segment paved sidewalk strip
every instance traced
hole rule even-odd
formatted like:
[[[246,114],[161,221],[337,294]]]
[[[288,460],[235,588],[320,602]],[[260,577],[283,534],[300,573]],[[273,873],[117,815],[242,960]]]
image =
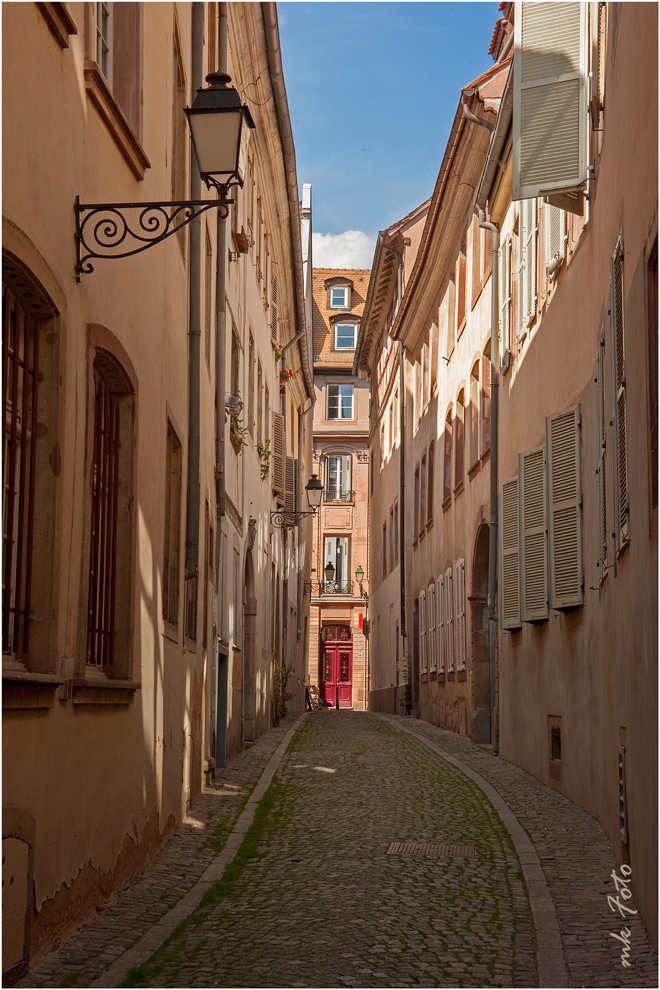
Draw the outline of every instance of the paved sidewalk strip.
[[[538,914],[539,963],[541,972],[547,958],[547,917],[551,925],[553,915],[558,921],[568,982],[549,985],[577,987],[658,987],[658,955],[639,916],[630,917],[627,923],[611,912],[606,896],[615,892],[611,873],[618,870],[611,846],[599,823],[587,812],[525,771],[474,745],[467,739],[423,721],[390,714],[382,716],[390,722],[438,746],[444,758],[454,757],[464,772],[474,771],[497,792],[524,831],[524,839],[531,843],[543,874],[543,885],[552,899],[552,914]],[[626,923],[633,935],[628,969],[621,964],[621,944],[612,937]],[[535,900],[529,893],[533,912]],[[556,945],[554,930],[550,940]]]
[[[101,981],[118,961],[154,929],[159,930],[175,908],[213,864],[219,849],[230,836],[243,802],[277,753],[283,754],[282,743],[301,721],[282,720],[279,726],[258,739],[255,745],[237,755],[225,767],[215,771],[213,784],[198,797],[192,809],[169,841],[144,873],[118,892],[110,903],[98,910],[98,915],[53,952],[16,985],[20,987],[115,986]],[[161,945],[158,940],[151,952]]]

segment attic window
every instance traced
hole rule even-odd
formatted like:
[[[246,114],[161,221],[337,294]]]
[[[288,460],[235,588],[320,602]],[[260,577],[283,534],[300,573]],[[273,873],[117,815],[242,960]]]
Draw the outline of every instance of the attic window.
[[[331,285],[329,288],[329,296],[328,307],[331,309],[349,309],[349,287],[345,285]]]

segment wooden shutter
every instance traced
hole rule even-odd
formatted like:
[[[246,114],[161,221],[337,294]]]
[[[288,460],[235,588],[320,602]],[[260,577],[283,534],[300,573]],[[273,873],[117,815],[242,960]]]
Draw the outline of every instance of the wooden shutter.
[[[587,180],[587,99],[587,26],[588,4],[579,2],[549,3],[518,2],[516,6],[515,18],[512,199],[519,200],[537,197],[542,194],[575,189]]]
[[[445,341],[445,352],[444,356],[448,360],[451,356],[454,350],[455,342],[455,304],[456,288],[454,280],[450,279],[442,306],[444,314],[446,334]]]
[[[599,557],[598,561],[600,582],[604,580],[606,574],[608,541],[607,534],[606,438],[604,407],[604,354],[605,346],[604,327],[603,325],[599,342],[597,372],[597,407],[598,429],[598,469],[599,523]]]
[[[448,568],[445,575],[445,617],[446,639],[446,650],[447,672],[453,672],[454,668],[453,615],[453,601],[452,572],[451,568]]]
[[[481,449],[480,453],[483,455],[490,447],[490,415],[491,379],[491,357],[483,354],[482,359],[481,382],[481,424],[482,430]]]
[[[534,198],[522,201],[520,211],[521,280],[519,284],[519,339],[523,338],[536,316],[537,294],[537,202]]]
[[[548,479],[548,537],[550,561],[550,608],[559,609],[578,606],[583,604],[581,461],[580,446],[580,406],[575,406],[567,410],[550,416],[546,420]]]
[[[281,495],[284,495],[284,423],[282,414],[274,411],[273,416],[272,457],[272,466],[273,470],[272,479],[272,487],[274,492]]]
[[[519,454],[520,502],[520,532],[521,586],[523,621],[536,621],[548,618],[547,520],[546,515],[546,455],[544,446]]]
[[[520,597],[519,530],[519,484],[517,476],[503,481],[500,496],[499,514],[500,518],[500,607],[500,624],[503,629],[515,629],[521,626]]]
[[[295,459],[288,456],[285,459],[284,511],[294,513],[296,509],[295,488]]]
[[[622,550],[629,541],[629,506],[627,464],[627,434],[624,297],[623,237],[621,233],[611,264],[611,313],[614,393],[613,402],[615,469],[615,538],[617,551]]]
[[[434,584],[430,583],[428,590],[428,646],[430,671],[434,673],[437,669],[436,640],[436,620],[435,591]]]
[[[273,276],[271,280],[270,321],[271,339],[271,344],[277,344],[279,332],[278,325],[278,290],[277,277]]]
[[[444,583],[443,574],[437,576],[436,590],[437,588],[437,611],[436,620],[438,660],[438,673],[444,673],[444,658],[445,654],[444,633]]]
[[[548,270],[555,261],[552,276],[556,275],[559,266],[557,262],[562,262],[565,256],[566,232],[566,215],[565,211],[547,203],[545,207],[546,223],[546,239],[547,251],[546,266]]]
[[[460,559],[456,565],[456,598],[457,668],[458,672],[466,669],[466,645],[465,612],[464,569],[464,560]]]
[[[422,673],[426,672],[427,667],[426,654],[426,625],[425,602],[425,593],[421,592],[419,596],[419,625],[420,647],[420,661]]]
[[[500,344],[500,364],[505,364],[506,356],[510,352],[511,293],[511,238],[507,234],[500,249],[499,256],[498,276],[499,286],[499,322]]]

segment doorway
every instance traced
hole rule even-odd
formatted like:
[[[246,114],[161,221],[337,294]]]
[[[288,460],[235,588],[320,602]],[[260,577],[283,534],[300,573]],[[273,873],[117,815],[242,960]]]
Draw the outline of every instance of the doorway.
[[[337,697],[341,708],[352,708],[352,682],[353,646],[350,625],[329,625],[323,627],[321,633],[321,682],[320,687],[322,700],[337,708]]]

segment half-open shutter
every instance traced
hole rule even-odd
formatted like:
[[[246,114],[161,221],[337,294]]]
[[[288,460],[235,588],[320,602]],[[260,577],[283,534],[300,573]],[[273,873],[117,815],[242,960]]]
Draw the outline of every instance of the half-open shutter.
[[[580,406],[546,417],[548,472],[548,527],[550,562],[550,608],[560,609],[578,606],[583,603],[582,532],[580,429]]]
[[[534,198],[522,201],[520,209],[521,279],[519,285],[519,339],[523,338],[536,316],[537,294],[537,202]]]
[[[419,596],[419,621],[420,653],[420,664],[422,673],[426,672],[427,668],[426,651],[426,621],[425,598],[425,593],[421,592]]]
[[[283,414],[273,411],[272,461],[273,472],[272,477],[272,487],[274,492],[281,495],[284,495],[284,425]]]
[[[279,340],[278,317],[278,288],[277,277],[273,276],[271,279],[270,317],[271,340],[272,344],[277,344]]]
[[[521,561],[521,586],[523,621],[536,621],[547,619],[549,614],[548,604],[547,532],[546,509],[546,455],[544,446],[519,454]]]
[[[444,621],[444,583],[443,574],[438,575],[436,587],[437,591],[437,612],[436,621],[437,637],[438,659],[438,673],[444,673],[445,665],[445,647],[444,636],[445,632]]]
[[[489,355],[482,354],[481,385],[481,450],[480,452],[482,456],[490,447],[490,423],[491,373],[491,360]]]
[[[295,459],[287,456],[285,460],[285,474],[284,497],[284,508],[285,512],[294,513],[296,509],[295,488]]]
[[[453,600],[452,571],[449,567],[445,574],[445,618],[446,640],[446,656],[447,672],[454,672],[454,651],[453,628]]]
[[[429,665],[431,672],[435,672],[437,668],[436,641],[436,621],[435,590],[434,585],[432,582],[428,588],[428,643]]]
[[[464,560],[460,559],[456,565],[456,604],[457,648],[457,671],[465,670],[466,664],[466,640],[465,621]]]
[[[546,268],[549,279],[555,277],[565,256],[566,234],[566,214],[563,210],[546,203],[545,209],[546,225]]]
[[[627,435],[624,297],[623,236],[620,235],[611,264],[611,314],[614,394],[615,476],[615,535],[617,552],[623,549],[629,540],[629,505],[627,467]]]
[[[521,624],[520,597],[519,538],[519,489],[518,476],[503,481],[501,490],[499,511],[500,517],[500,621],[502,629],[518,629]]]
[[[499,284],[499,308],[500,364],[504,364],[510,350],[511,314],[511,236],[507,234],[500,249],[499,256],[498,276]]]
[[[559,191],[576,189],[586,182],[587,166],[588,89],[587,84],[587,30],[588,4],[581,2],[546,3],[520,2],[516,4],[515,18],[512,199],[521,200]]]

